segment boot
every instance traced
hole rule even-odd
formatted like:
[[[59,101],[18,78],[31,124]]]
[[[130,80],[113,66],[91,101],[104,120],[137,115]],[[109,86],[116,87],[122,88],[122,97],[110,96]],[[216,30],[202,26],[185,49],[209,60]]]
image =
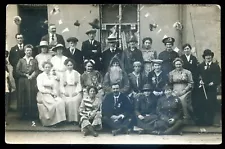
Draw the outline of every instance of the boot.
[[[89,134],[89,130],[86,128],[83,129],[84,136],[87,136]]]
[[[182,122],[178,122],[180,121],[177,122],[172,126],[165,131],[164,132],[163,134],[168,135],[173,133],[179,129],[180,129],[180,128],[182,124]]]
[[[113,130],[112,131],[113,136],[115,136],[123,130],[120,128],[119,129]]]
[[[97,138],[98,134],[93,128],[91,125],[88,125],[87,128],[95,138],[96,136]]]

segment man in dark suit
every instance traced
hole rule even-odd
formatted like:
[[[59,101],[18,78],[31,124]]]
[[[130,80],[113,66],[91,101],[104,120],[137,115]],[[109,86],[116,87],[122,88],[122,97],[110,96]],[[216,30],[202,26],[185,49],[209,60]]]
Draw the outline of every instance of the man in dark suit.
[[[108,94],[103,101],[102,105],[103,123],[104,124],[108,125],[112,129],[112,133],[115,137],[116,134],[124,132],[129,133],[130,131],[131,120],[131,116],[132,108],[131,103],[126,95],[120,92],[119,91],[120,87],[119,84],[113,84],[112,87],[113,92]]]
[[[171,37],[166,37],[168,38],[164,38],[162,41],[165,45],[166,46],[166,50],[162,51],[159,55],[158,58],[162,60],[163,60],[162,66],[162,70],[168,75],[170,71],[172,71],[174,68],[173,64],[173,60],[178,57],[179,57],[178,53],[173,50],[172,48],[174,44],[175,40],[175,39]]]
[[[63,55],[64,55],[69,58],[73,59],[75,62],[75,64],[74,69],[78,71],[81,75],[82,74],[84,70],[83,67],[83,57],[82,52],[78,49],[76,47],[78,40],[76,37],[71,37],[67,39],[67,41],[69,44],[69,48],[68,48],[63,51]]]
[[[64,39],[62,35],[56,33],[56,28],[55,24],[50,24],[48,28],[48,34],[42,37],[41,41],[48,41],[50,47],[50,51],[48,52],[52,52],[51,49],[53,47],[57,45],[55,44],[62,44],[65,48],[65,43]]]
[[[198,100],[198,111],[196,112],[198,115],[198,123],[196,124],[203,125],[201,124],[208,125],[213,125],[214,119],[216,112],[219,108],[217,98],[217,88],[221,81],[221,74],[219,65],[217,63],[213,62],[214,53],[211,50],[207,49],[206,49],[203,54],[202,56],[204,60],[204,62],[203,62],[198,66],[199,76],[200,81],[199,82],[199,90],[198,92],[199,98],[197,98]],[[205,87],[205,91],[204,93],[204,89]]]
[[[16,67],[19,60],[19,59],[24,57],[25,56],[24,47],[25,46],[24,43],[24,39],[22,34],[18,33],[15,36],[15,37],[17,41],[17,45],[13,46],[10,51],[9,56],[9,61],[13,68],[13,76],[16,84],[16,88],[18,88],[18,78],[16,74]]]
[[[115,36],[113,36],[113,34],[108,37],[109,48],[103,52],[102,56],[103,70],[104,75],[107,71],[111,60],[116,54],[117,56],[121,61],[122,50],[117,47],[117,42],[118,42]]]
[[[86,32],[87,36],[88,34],[89,40],[84,41],[82,44],[81,50],[82,52],[83,57],[84,55],[84,60],[87,59],[91,59],[95,61],[95,69],[99,71],[103,70],[102,69],[101,59],[102,59],[101,45],[98,41],[94,39],[96,35],[96,31],[95,29],[91,29]]]
[[[195,112],[197,111],[196,102],[198,100],[197,97],[197,93],[198,95],[197,89],[199,84],[197,83],[199,82],[198,79],[198,75],[197,71],[198,67],[198,61],[196,57],[191,54],[191,50],[192,48],[190,44],[185,44],[183,47],[184,54],[180,57],[183,61],[183,68],[188,70],[191,71],[194,83],[194,87],[192,91],[192,96],[191,101],[193,109],[192,118],[194,120],[196,120],[196,116],[194,115],[198,114]]]

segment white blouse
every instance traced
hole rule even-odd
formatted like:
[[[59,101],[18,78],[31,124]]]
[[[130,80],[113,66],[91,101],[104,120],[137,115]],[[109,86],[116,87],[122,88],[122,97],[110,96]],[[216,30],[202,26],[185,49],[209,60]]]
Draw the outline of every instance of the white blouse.
[[[43,73],[39,74],[37,78],[37,87],[39,91],[40,92],[44,93],[49,92],[47,93],[51,92],[50,93],[56,92],[55,85],[54,87],[55,82],[54,84],[55,80],[54,77],[50,74],[51,75],[47,75],[44,71]]]
[[[45,54],[42,53],[38,54],[35,58],[38,62],[38,64],[39,70],[43,71],[44,69],[42,66],[43,63],[47,61],[50,61],[52,57],[53,56],[49,53],[47,53]]]
[[[66,65],[65,67],[64,63],[67,58],[66,56],[62,56],[60,57],[56,55],[55,56],[51,58],[51,62],[53,65],[53,69],[55,69],[57,71],[62,72],[66,70]]]

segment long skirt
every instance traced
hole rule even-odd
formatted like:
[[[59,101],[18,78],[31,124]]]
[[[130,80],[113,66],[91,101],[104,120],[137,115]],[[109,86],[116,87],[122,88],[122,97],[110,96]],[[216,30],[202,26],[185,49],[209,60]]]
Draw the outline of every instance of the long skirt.
[[[37,91],[36,83],[36,79],[28,80],[28,79],[24,77],[20,77],[18,83],[18,100],[17,105],[18,103],[18,109],[20,113],[23,118],[36,118],[38,113],[37,110],[37,103],[36,99]]]
[[[137,127],[141,128],[148,131],[151,131],[155,129],[155,123],[157,119],[157,115],[151,115],[149,116],[144,116],[144,119],[142,120],[141,121],[138,117],[137,120]]]
[[[48,94],[43,94],[39,92],[38,91],[37,98],[38,103],[39,119],[40,119],[43,126],[49,126],[54,125],[58,123],[66,120],[65,103],[63,99],[59,97],[54,98],[52,95]]]
[[[102,128],[102,122],[101,117],[102,119],[101,112],[99,111],[97,111],[95,116],[92,118],[89,116],[85,114],[81,115],[80,121],[81,127],[81,131],[83,131],[86,126],[91,125],[97,130],[101,130]]]
[[[187,119],[191,119],[190,114],[190,112],[194,112],[193,111],[191,100],[191,91],[188,91],[188,92],[181,96],[179,96],[179,97],[181,101],[181,105],[182,103],[184,117],[182,118]],[[177,91],[179,94],[186,86],[186,84],[174,84],[173,87],[173,89]]]
[[[76,87],[74,86],[67,86],[66,85],[65,90],[69,95],[69,97],[63,96],[62,98],[64,99],[65,103],[66,113],[66,117],[67,121],[72,122],[79,122],[79,108],[82,98],[82,94],[80,93],[79,92],[76,96],[72,97],[72,95],[75,91]]]

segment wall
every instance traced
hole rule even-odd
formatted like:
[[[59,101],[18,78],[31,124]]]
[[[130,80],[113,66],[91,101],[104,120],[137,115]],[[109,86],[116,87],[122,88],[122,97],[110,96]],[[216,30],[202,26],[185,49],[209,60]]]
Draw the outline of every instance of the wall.
[[[164,35],[173,37],[176,41],[175,40],[174,47],[176,47],[181,48],[180,41],[180,35],[178,31],[174,28],[173,29],[173,24],[178,21],[179,21],[179,5],[160,5],[148,4],[150,5],[143,4],[145,5],[140,5],[140,10],[141,8],[140,15],[140,35],[141,39],[140,40],[142,46],[142,39],[147,36],[151,37],[153,41],[152,48],[156,50],[158,54],[165,49],[165,45],[162,42]],[[149,23],[153,24],[155,23],[159,25],[158,26],[155,30],[151,31],[149,29]],[[145,16],[148,12],[150,16],[146,17]],[[157,33],[160,28],[162,32]]]
[[[18,10],[17,5],[13,4],[8,4],[6,7],[6,49],[8,50],[12,49],[10,48],[16,44],[15,34],[18,32],[18,27],[15,23],[14,25],[14,16],[17,16],[18,14]]]
[[[84,33],[91,27],[88,23],[93,21],[94,17],[95,18],[99,19],[99,7],[92,6],[91,4],[85,5],[74,5],[70,4],[72,5],[56,5],[59,7],[60,11],[60,13],[53,15],[50,14],[51,10],[55,7],[52,7],[55,5],[48,5],[48,19],[49,23],[55,23],[57,28],[57,33],[62,34],[66,43],[66,46],[68,46],[66,40],[69,37],[75,36],[79,41],[76,48],[81,49],[81,45],[83,41],[88,39],[88,36]],[[74,23],[77,19],[82,24],[78,27],[74,26]],[[100,41],[100,34],[98,29],[96,36],[96,40]],[[69,32],[66,32],[62,33],[62,31],[66,28],[70,29],[69,30]],[[57,22],[61,19],[63,23],[61,24],[60,24]]]
[[[198,61],[202,62],[202,57],[203,51],[207,48],[213,51],[215,55],[215,60],[219,60],[218,61],[221,66],[221,29],[220,22],[221,24],[220,15],[221,12],[218,6],[214,5],[204,5],[206,6],[200,5],[185,5],[184,8],[183,14],[184,26],[183,39],[183,43],[189,43],[194,47],[196,47]],[[190,13],[191,13],[194,31],[196,41],[196,45],[195,42],[192,27]]]

